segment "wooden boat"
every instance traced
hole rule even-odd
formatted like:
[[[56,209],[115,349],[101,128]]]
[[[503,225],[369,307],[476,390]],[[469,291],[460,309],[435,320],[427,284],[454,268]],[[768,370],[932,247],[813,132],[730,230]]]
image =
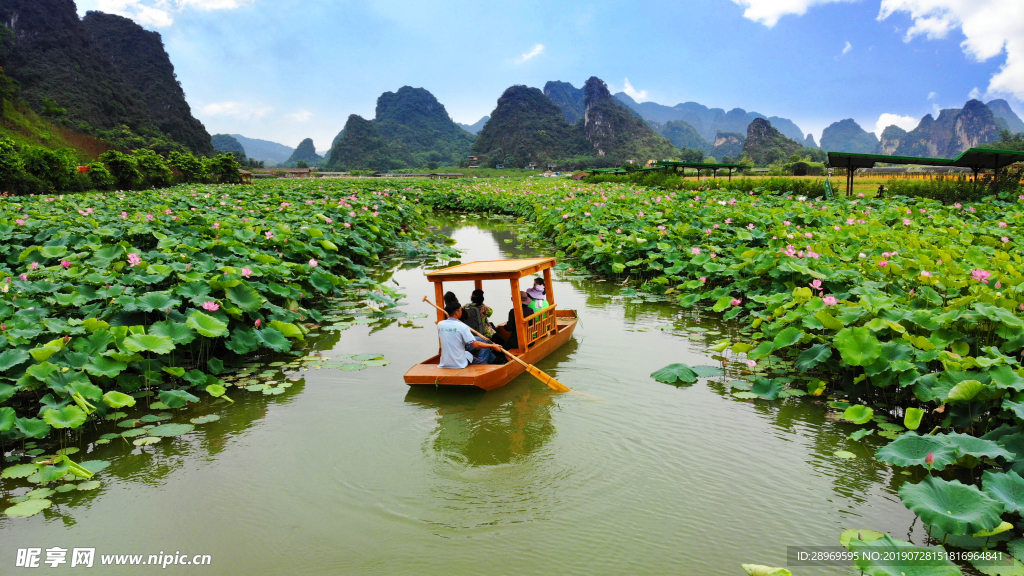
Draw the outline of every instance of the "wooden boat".
[[[520,293],[519,281],[524,277],[543,274],[548,307],[524,318],[521,306],[514,306],[519,347],[510,351],[528,364],[535,364],[570,339],[578,321],[575,310],[558,310],[554,297],[551,270],[556,263],[555,258],[535,258],[492,261],[480,261],[459,265],[428,273],[427,280],[434,283],[437,307],[443,307],[444,282],[473,281],[476,289],[483,289],[484,280],[509,280],[513,296]],[[435,385],[474,386],[489,391],[506,384],[525,370],[523,365],[513,361],[500,365],[470,365],[462,369],[439,369],[440,352],[429,359],[412,367],[403,377],[408,385]],[[438,321],[445,319],[444,313],[438,312]]]

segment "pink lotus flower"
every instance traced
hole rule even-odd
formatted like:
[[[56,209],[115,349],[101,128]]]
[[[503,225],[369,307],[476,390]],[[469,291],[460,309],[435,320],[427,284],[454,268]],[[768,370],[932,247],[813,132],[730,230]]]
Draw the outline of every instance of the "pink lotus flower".
[[[756,226],[752,223],[751,223],[747,225],[747,229],[749,230],[753,230],[755,227]]]
[[[21,226],[25,225],[26,221],[23,219],[16,219],[15,221],[17,225]]]
[[[888,262],[884,260],[878,262],[878,266],[883,268],[888,266]]]
[[[152,221],[155,219],[153,215],[148,213],[146,217],[147,221]]]
[[[1005,237],[1001,237],[1001,241],[1004,243],[1008,243],[1009,242],[1009,238],[1004,236]]]
[[[623,232],[622,229],[616,229],[616,233],[621,234]]]
[[[60,264],[66,269],[69,269],[71,265],[71,262],[66,260],[62,260]]]
[[[903,219],[903,223],[906,227],[907,226],[911,225],[912,221],[909,219],[905,218]]]
[[[267,240],[274,238],[274,235],[272,231],[266,231],[265,234],[266,239],[269,239]]]
[[[132,267],[134,267],[141,263],[141,259],[138,254],[134,253],[130,253],[127,257],[128,264]]]
[[[971,271],[972,278],[983,283],[988,284],[988,278],[991,277],[991,272],[984,270],[976,269]]]
[[[214,312],[219,310],[220,306],[215,302],[211,301],[207,301],[202,304],[202,308],[208,311]]]
[[[691,254],[696,255],[700,255],[701,253],[701,249],[698,247],[692,247],[691,250]]]
[[[745,361],[747,362],[746,363],[749,368],[753,368],[756,367],[757,363],[755,360],[749,359]]]
[[[21,281],[27,281],[28,279],[27,274],[21,274],[19,277]]]
[[[933,274],[926,270],[922,270],[921,275],[923,277],[931,277],[932,275]]]
[[[243,267],[241,271],[241,276],[245,278],[249,278],[252,274],[252,270],[251,269],[247,267]]]
[[[334,220],[330,218],[326,218],[325,221],[326,223],[330,224],[334,223]],[[242,220],[245,221],[245,219]]]
[[[822,280],[816,279],[809,283],[810,288],[811,287],[815,290],[821,290],[823,285],[821,281]]]
[[[344,222],[344,227],[347,228],[351,228],[351,224],[347,222],[345,224]]]
[[[791,222],[787,220],[784,220],[783,224],[786,226],[790,226],[791,224]]]
[[[30,270],[34,270],[38,269],[39,265],[38,262],[33,261],[29,267]]]
[[[316,267],[318,266],[318,262],[314,259],[310,259],[308,263],[310,267]]]
[[[214,230],[215,229],[219,229],[220,228],[220,224],[219,222],[215,222],[213,225]]]
[[[287,202],[283,202],[279,205],[282,207],[289,207],[290,205],[291,204]]]
[[[827,306],[833,306],[837,305],[838,301],[836,297],[829,295],[831,296],[825,296],[823,299],[823,303]]]
[[[995,288],[1000,289],[1002,286],[1000,281],[997,281],[995,284]]]
[[[706,283],[707,279],[707,277],[703,277],[703,276],[699,278],[700,282],[705,283]]]
[[[1000,221],[998,224],[999,228],[1005,228],[1008,226],[1006,222]]]
[[[962,206],[962,204],[958,202],[954,204],[954,206],[955,208],[960,209]]]
[[[638,216],[641,218],[644,218],[645,216],[644,212],[639,212]]]
[[[935,459],[933,452],[929,452],[926,456],[925,458],[925,462],[927,466],[931,467],[934,463]]]
[[[261,320],[260,319],[256,319],[254,323],[254,326],[258,328],[261,324]]]
[[[737,298],[732,300],[731,303],[732,306],[738,306],[742,304],[742,300]]]
[[[725,224],[730,224],[732,223],[732,219],[730,218],[726,218],[724,221]]]

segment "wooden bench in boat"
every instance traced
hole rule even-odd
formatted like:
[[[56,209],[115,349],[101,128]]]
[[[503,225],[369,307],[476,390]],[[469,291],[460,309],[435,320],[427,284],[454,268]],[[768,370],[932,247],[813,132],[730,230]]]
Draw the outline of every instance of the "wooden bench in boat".
[[[527,317],[523,317],[521,306],[513,306],[520,347],[509,351],[529,364],[535,364],[570,339],[577,324],[576,311],[558,309],[553,296],[551,270],[557,261],[553,258],[527,259],[473,262],[428,273],[426,279],[434,283],[437,305],[443,307],[444,281],[474,281],[476,289],[482,289],[483,280],[510,280],[513,295],[520,294],[519,279],[542,272],[549,306]],[[525,370],[524,365],[511,361],[502,365],[482,365],[472,364],[462,369],[444,369],[438,367],[440,354],[412,367],[405,375],[405,382],[410,385],[440,385],[475,386],[488,391],[506,384]],[[438,321],[443,320],[445,315],[438,311]]]

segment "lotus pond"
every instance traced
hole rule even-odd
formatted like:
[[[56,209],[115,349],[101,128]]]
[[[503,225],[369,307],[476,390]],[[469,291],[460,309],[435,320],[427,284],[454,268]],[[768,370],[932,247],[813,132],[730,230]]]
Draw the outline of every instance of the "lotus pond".
[[[78,531],[126,553],[125,538],[146,548],[141,524],[111,520],[126,512],[110,499],[127,498],[140,506],[136,522],[156,522],[186,550],[212,543],[241,572],[267,566],[259,551],[278,550],[288,569],[380,573],[416,570],[442,546],[455,546],[433,570],[552,571],[736,574],[740,563],[785,565],[785,546],[837,544],[844,529],[864,529],[849,547],[877,549],[926,545],[1019,552],[1017,518],[1023,502],[1020,356],[1024,338],[1017,234],[1022,224],[1016,196],[963,207],[907,199],[819,201],[771,193],[688,192],[512,180],[488,183],[374,182],[177,190],[146,196],[35,198],[8,211],[4,300],[0,432],[7,441],[4,489],[14,505],[0,525],[6,543]],[[447,228],[468,261],[560,251],[559,304],[580,309],[583,322],[576,338],[540,365],[561,380],[602,400],[554,395],[526,377],[490,394],[405,388],[400,373],[437,350],[430,323],[399,298],[426,292],[423,257],[452,257],[443,240],[429,232],[427,207],[518,216],[520,223],[482,221]],[[500,311],[511,296],[498,288],[487,300]],[[845,567],[816,568],[800,573],[845,573]],[[951,564],[918,573],[959,573]],[[892,567],[863,566],[867,573],[887,573]],[[190,513],[198,522],[176,527]]]

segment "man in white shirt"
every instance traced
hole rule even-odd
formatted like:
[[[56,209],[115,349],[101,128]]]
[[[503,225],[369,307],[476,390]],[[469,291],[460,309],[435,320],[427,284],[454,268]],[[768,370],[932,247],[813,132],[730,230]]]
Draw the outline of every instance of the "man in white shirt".
[[[460,319],[462,312],[462,307],[457,303],[451,303],[444,308],[449,318],[438,323],[437,327],[441,345],[441,351],[439,368],[463,369],[471,363],[478,364],[489,364],[494,363],[494,350],[501,350],[499,345],[479,340]]]

